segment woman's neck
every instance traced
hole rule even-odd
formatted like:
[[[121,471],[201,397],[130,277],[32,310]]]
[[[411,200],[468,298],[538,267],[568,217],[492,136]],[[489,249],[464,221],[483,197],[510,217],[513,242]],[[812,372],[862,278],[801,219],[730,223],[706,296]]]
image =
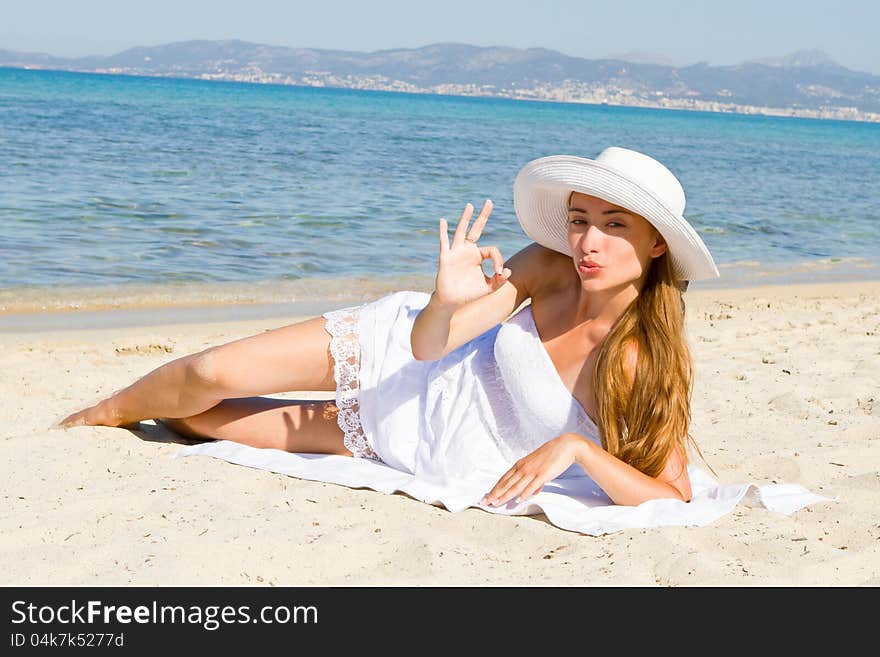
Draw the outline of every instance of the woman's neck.
[[[598,291],[586,290],[579,286],[575,292],[575,299],[572,305],[573,309],[573,320],[575,325],[590,323],[605,327],[609,330],[630,304],[638,295],[638,290],[634,285],[629,284],[624,287]]]

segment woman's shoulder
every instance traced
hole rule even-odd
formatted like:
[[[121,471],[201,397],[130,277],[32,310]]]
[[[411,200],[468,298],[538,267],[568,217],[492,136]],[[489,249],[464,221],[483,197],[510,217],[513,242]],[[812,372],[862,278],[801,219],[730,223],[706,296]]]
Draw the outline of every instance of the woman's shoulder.
[[[528,280],[528,287],[531,298],[551,296],[571,288],[573,280],[576,276],[570,256],[553,250],[537,243],[532,243],[520,251],[517,256],[522,255],[522,265]]]
[[[568,304],[579,287],[579,277],[575,271],[570,257],[536,243],[532,243],[520,251],[510,260],[508,265],[512,271],[511,282],[517,290],[517,297],[514,306],[514,314],[527,299],[533,306],[538,305],[552,316],[559,314],[555,310]]]
[[[514,309],[519,308],[526,300],[542,295],[546,284],[547,275],[555,275],[548,272],[548,268],[554,260],[555,252],[537,243],[533,242],[525,246],[504,262],[505,266],[511,270],[508,282],[511,288],[516,290],[516,299],[513,305]]]

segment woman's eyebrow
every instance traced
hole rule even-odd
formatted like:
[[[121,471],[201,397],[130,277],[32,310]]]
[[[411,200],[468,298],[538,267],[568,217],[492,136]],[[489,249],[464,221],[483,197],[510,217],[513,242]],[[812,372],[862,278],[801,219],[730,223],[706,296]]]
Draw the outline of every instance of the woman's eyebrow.
[[[631,212],[624,209],[615,209],[611,210],[607,210],[602,212],[603,215],[618,214],[620,213],[629,215],[634,216]],[[578,208],[569,208],[568,212],[574,212],[583,214],[587,214],[586,210]]]

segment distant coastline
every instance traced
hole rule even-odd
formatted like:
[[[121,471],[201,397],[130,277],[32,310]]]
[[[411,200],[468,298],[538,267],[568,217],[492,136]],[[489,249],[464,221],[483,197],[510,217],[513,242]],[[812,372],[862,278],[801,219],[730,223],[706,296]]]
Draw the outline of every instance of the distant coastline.
[[[514,100],[659,109],[712,112],[718,113],[852,121],[880,124],[880,113],[862,112],[854,108],[829,108],[819,109],[770,107],[674,98],[660,97],[655,101],[634,97],[619,89],[574,83],[557,86],[546,84],[529,89],[521,89],[514,93],[497,92],[491,89],[491,85],[447,84],[426,88],[380,76],[337,78],[333,76],[296,78],[273,73],[233,74],[206,74],[194,75],[145,73],[116,68],[89,70],[62,69],[34,66],[9,67],[21,70],[36,70],[175,79],[187,79],[322,88],[350,89],[369,91],[384,91],[414,94],[430,94],[469,97],[504,98]]]
[[[583,104],[880,123],[880,76],[849,70],[837,64],[821,51],[801,51],[782,58],[757,60],[734,66],[711,66],[701,63],[683,67],[611,59],[587,60],[544,49],[488,48],[457,44],[436,44],[414,49],[403,49],[366,53],[281,47],[231,40],[227,41],[188,41],[148,47],[136,47],[113,56],[62,58],[40,53],[19,53],[0,49],[0,67],[28,70],[40,70],[379,91],[542,101]]]

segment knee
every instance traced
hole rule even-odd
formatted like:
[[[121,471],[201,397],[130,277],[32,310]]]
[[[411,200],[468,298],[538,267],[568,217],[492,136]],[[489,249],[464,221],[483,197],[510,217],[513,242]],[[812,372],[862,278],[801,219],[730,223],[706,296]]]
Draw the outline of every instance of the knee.
[[[216,385],[218,380],[214,355],[214,348],[210,348],[186,357],[186,372],[187,384],[196,385],[203,388]]]

